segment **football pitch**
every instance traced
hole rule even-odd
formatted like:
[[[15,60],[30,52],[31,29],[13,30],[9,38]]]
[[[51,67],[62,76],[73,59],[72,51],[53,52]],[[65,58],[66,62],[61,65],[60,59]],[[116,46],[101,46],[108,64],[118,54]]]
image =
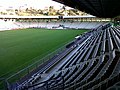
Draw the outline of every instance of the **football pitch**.
[[[36,29],[25,29],[23,30],[18,30],[4,31],[0,32],[0,77],[4,77],[8,76],[12,73],[16,72],[24,68],[47,55],[59,48],[63,46],[74,39],[75,36],[87,31],[88,30],[54,30]]]

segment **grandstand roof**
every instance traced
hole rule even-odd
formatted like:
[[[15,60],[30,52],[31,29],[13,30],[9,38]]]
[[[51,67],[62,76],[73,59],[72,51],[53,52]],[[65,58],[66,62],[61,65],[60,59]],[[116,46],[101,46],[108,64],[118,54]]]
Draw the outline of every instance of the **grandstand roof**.
[[[119,8],[120,10],[120,0],[54,0],[52,1],[56,1],[60,3],[64,4],[73,8],[80,9],[78,10],[84,11],[98,17],[107,18],[112,18],[117,16],[120,15]]]
[[[3,18],[8,19],[27,19],[25,18],[29,19],[27,18],[34,19],[58,19],[60,17],[58,16],[21,16],[7,15],[2,15],[1,14],[0,19],[5,19]],[[95,16],[88,15],[86,16],[63,16],[64,19],[77,18],[95,18]]]

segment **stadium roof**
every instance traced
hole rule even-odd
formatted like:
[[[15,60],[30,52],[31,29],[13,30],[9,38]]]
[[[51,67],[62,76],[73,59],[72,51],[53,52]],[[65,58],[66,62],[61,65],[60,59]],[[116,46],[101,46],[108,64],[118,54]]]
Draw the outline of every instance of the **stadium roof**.
[[[120,10],[119,12],[120,8],[120,0],[54,0],[52,1],[56,1],[65,5],[69,6],[73,8],[80,9],[78,10],[85,11],[87,13],[89,13],[95,16],[105,18],[112,18],[117,16],[120,15]]]
[[[21,16],[7,15],[2,15],[1,14],[0,19],[59,19],[59,16]],[[72,19],[77,18],[97,18],[94,16],[88,15],[86,16],[63,16],[64,19],[71,19],[74,18]]]

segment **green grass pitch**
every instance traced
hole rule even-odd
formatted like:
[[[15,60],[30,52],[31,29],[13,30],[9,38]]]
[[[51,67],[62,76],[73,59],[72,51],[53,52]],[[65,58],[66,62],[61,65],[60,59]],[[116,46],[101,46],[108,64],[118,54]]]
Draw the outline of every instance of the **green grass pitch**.
[[[34,58],[39,57],[39,59],[43,57],[57,49],[74,39],[75,36],[84,32],[86,32],[86,30],[54,30],[30,29],[26,29],[24,30],[20,30],[4,31],[0,32],[0,77],[6,76],[11,73],[15,71],[17,71],[24,68],[29,65],[36,61],[37,59]]]

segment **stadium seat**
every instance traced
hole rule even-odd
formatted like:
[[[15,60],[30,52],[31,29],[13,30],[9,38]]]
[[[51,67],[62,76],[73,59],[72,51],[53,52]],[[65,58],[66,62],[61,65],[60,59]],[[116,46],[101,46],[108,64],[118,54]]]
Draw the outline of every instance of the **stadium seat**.
[[[66,60],[62,62],[58,68],[57,71],[53,72],[49,77],[45,77],[48,79],[44,82],[42,82],[39,84],[41,77],[41,73],[37,73],[37,75],[33,76],[33,79],[29,79],[29,82],[26,83],[28,83],[32,82],[30,86],[28,88],[32,89],[33,87],[37,89],[37,88],[47,90],[59,90],[63,89],[68,90],[100,90],[104,89],[113,90],[120,87],[119,83],[120,77],[119,79],[120,73],[120,69],[119,71],[120,65],[120,28],[118,27],[109,27],[109,25],[105,25],[107,26],[103,26],[102,29],[94,30],[81,36],[81,37],[77,42],[76,47],[72,48],[68,48],[69,50],[57,57],[55,58],[58,58],[54,60],[54,59],[49,62],[48,63],[46,67],[44,67],[44,69],[42,73],[46,73],[48,72],[57,65],[60,61],[61,60]],[[85,26],[86,24],[90,25],[92,25],[87,22],[85,23],[81,23],[80,26]],[[75,22],[73,24],[73,21],[71,25],[77,24],[79,22]],[[96,23],[92,23],[93,27],[94,26],[98,23],[94,22]],[[64,22],[65,24],[69,26],[68,22]],[[63,55],[62,57],[60,56]],[[33,82],[34,80],[34,84]]]

